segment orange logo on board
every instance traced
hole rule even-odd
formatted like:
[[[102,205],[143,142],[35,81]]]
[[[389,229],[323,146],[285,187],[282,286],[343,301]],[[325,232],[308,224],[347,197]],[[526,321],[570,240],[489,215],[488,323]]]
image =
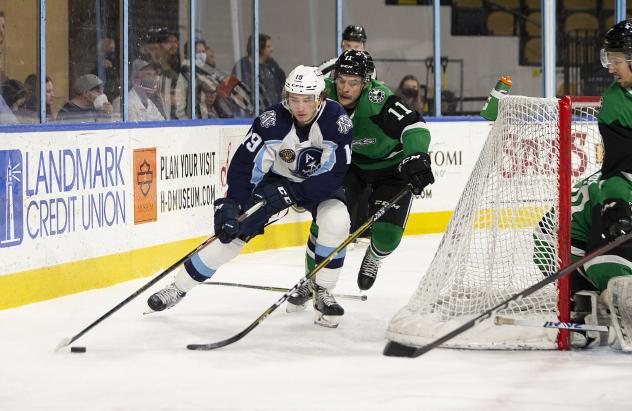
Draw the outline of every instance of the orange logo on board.
[[[157,190],[156,185],[157,181],[155,173],[156,167],[156,149],[154,148],[135,149],[133,154],[134,190],[134,223],[138,224],[157,221]]]

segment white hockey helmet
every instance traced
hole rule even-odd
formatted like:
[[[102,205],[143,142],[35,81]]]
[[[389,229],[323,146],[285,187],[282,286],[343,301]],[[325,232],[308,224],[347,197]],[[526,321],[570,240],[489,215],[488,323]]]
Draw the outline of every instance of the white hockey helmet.
[[[324,76],[320,70],[316,67],[299,65],[291,71],[285,82],[284,92],[305,95],[314,95],[317,100],[325,88]]]

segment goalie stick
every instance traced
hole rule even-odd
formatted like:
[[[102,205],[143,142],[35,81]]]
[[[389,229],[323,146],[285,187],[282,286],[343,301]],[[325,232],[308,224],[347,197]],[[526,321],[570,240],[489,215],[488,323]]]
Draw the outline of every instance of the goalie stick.
[[[313,277],[339,253],[349,244],[358,237],[376,221],[380,218],[398,201],[410,191],[410,186],[403,189],[377,211],[364,223],[335,249],[321,262],[317,265],[296,284],[285,293],[272,305],[267,309],[248,326],[240,332],[226,339],[214,343],[198,344],[190,344],[186,347],[191,350],[211,350],[223,347],[239,341],[249,333],[261,323],[284,302],[288,299],[291,294]]]
[[[493,322],[497,325],[511,325],[533,327],[564,329],[572,331],[579,331],[577,332],[589,331],[608,332],[609,330],[608,326],[586,324],[567,322],[543,321],[531,320],[508,318],[509,317],[496,316]]]
[[[632,239],[632,232],[621,235],[609,243],[598,248],[576,261],[520,292],[515,294],[511,297],[463,324],[459,327],[452,331],[422,347],[409,346],[392,341],[388,341],[382,353],[386,356],[407,357],[415,358],[424,354],[459,335],[494,315],[499,311],[508,308],[511,302],[518,301],[528,296],[549,284],[572,272],[582,265],[603,254]]]
[[[156,276],[125,299],[75,335],[71,337],[66,337],[56,346],[55,351],[58,351],[62,348],[69,345],[81,337],[91,329],[113,314],[167,275],[176,268],[190,259],[195,254],[213,242],[217,237],[214,235],[205,240],[193,250]],[[265,200],[254,205],[239,216],[238,221],[241,222],[265,205]]]
[[[266,286],[244,284],[239,283],[223,282],[203,282],[202,285],[210,285],[229,286],[233,287],[255,289],[268,291],[281,292],[286,292],[290,289],[282,287]],[[346,294],[334,293],[333,295],[334,297],[352,300],[366,301],[368,296],[364,295]]]

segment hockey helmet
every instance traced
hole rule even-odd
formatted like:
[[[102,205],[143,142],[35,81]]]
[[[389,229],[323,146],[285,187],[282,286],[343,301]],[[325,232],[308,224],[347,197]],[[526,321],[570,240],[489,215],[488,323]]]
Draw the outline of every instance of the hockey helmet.
[[[364,43],[366,42],[367,38],[366,32],[363,26],[357,25],[348,25],[345,29],[342,35],[343,40],[352,41],[358,41]]]
[[[350,49],[341,54],[337,60],[334,67],[334,78],[342,74],[361,76],[363,83],[369,83],[375,68],[371,55],[366,51],[359,51]]]
[[[317,99],[325,88],[324,76],[320,70],[316,67],[299,65],[290,72],[285,82],[284,90],[289,93],[308,95],[314,95]]]
[[[607,67],[614,62],[609,59],[609,52],[623,52],[625,55],[625,60],[629,62],[632,61],[632,19],[628,19],[620,22],[611,27],[604,36],[603,47],[600,52],[600,57],[602,65],[607,68]]]

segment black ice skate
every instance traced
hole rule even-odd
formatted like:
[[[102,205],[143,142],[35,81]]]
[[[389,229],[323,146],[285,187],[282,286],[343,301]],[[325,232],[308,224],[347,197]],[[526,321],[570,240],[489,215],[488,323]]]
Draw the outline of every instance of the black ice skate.
[[[312,292],[310,288],[311,279],[302,284],[299,288],[288,297],[287,302],[286,308],[286,312],[290,313],[295,312],[302,311],[306,309],[306,302],[312,298]]]
[[[162,311],[170,308],[177,304],[186,294],[186,293],[177,288],[174,283],[172,283],[163,289],[155,293],[147,299],[147,303],[151,310],[156,311]]]
[[[358,286],[361,290],[366,290],[370,289],[373,285],[375,281],[381,262],[379,258],[373,253],[371,247],[369,246],[362,261],[358,276],[357,282]]]
[[[336,328],[339,324],[342,315],[344,315],[344,310],[336,301],[332,294],[326,288],[322,287],[315,283],[312,283],[313,301],[315,312],[314,323],[325,327]]]

